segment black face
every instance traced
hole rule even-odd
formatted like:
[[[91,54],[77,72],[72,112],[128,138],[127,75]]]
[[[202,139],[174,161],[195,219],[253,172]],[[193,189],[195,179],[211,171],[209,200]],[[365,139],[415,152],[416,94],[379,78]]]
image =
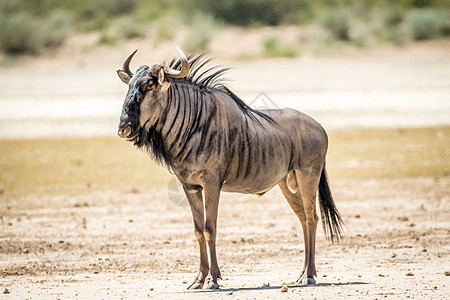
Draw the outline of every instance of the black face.
[[[135,75],[131,79],[129,83],[129,89],[125,98],[121,115],[118,127],[118,135],[122,138],[129,140],[133,140],[138,135],[139,129],[140,106],[147,92],[155,86],[157,79],[150,74],[149,68],[146,66],[139,69]]]

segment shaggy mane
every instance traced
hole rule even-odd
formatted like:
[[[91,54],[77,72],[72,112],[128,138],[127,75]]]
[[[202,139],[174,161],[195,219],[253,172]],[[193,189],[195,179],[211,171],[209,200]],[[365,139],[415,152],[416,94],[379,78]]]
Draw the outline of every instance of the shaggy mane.
[[[244,114],[248,115],[252,120],[260,124],[261,124],[256,115],[272,123],[276,122],[268,115],[260,111],[254,109],[249,106],[241,99],[229,89],[225,82],[227,80],[222,77],[230,68],[223,67],[215,65],[210,67],[210,64],[213,58],[206,57],[204,53],[200,54],[194,54],[187,57],[190,67],[190,71],[184,80],[203,90],[217,90],[229,95],[238,106]],[[168,65],[171,69],[180,70],[181,68],[181,60],[174,58]]]

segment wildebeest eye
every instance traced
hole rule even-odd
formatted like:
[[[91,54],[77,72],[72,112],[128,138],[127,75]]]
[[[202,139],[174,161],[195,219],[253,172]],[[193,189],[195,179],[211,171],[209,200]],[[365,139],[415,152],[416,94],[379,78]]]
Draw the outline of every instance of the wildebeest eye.
[[[150,79],[145,81],[141,84],[141,87],[140,87],[143,92],[145,92],[155,88],[156,84],[154,80]]]

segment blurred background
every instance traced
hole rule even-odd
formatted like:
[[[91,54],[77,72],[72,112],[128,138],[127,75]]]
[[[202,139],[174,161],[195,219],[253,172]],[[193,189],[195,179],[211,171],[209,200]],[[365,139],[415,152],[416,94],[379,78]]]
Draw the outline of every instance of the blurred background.
[[[317,247],[319,286],[296,290],[317,299],[337,299],[349,296],[380,298],[380,292],[402,298],[445,299],[448,293],[450,212],[450,0],[32,0],[0,0],[0,260],[1,290],[18,298],[28,295],[91,298],[93,294],[103,298],[172,298],[184,289],[195,273],[198,251],[192,230],[192,217],[183,200],[183,194],[169,172],[117,136],[117,126],[127,88],[117,77],[116,71],[132,51],[139,49],[131,64],[133,71],[143,64],[150,65],[170,60],[178,55],[177,45],[187,54],[202,52],[215,59],[212,63],[232,68],[225,76],[231,89],[246,102],[258,108],[291,107],[309,114],[322,124],[329,136],[327,167],[334,197],[347,227],[343,241],[330,246],[319,228]],[[281,296],[275,285],[298,277],[303,248],[300,225],[277,187],[262,197],[224,193],[220,205],[218,248],[225,286],[246,289],[233,291],[241,299],[257,299],[264,292],[269,299]]]

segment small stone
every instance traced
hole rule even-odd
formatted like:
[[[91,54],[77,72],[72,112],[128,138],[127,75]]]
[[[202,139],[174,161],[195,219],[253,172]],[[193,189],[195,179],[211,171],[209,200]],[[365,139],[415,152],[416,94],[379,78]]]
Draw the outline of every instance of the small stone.
[[[450,276],[450,271],[445,271],[444,274],[446,276]]]
[[[187,284],[187,281],[185,280],[183,280],[183,284]]]
[[[283,285],[280,291],[283,293],[288,291],[288,287],[285,285]]]
[[[406,273],[406,276],[414,276],[414,274],[410,272]]]
[[[263,283],[263,285],[261,286],[265,287],[269,287],[270,285],[270,284],[268,281],[267,283]]]
[[[148,289],[151,291],[155,290],[154,289],[153,287]]]
[[[233,295],[233,291],[232,291],[228,293],[226,294],[228,295]]]
[[[384,277],[386,276],[382,274],[378,274],[379,277]]]
[[[3,294],[10,294],[10,290],[7,288],[5,288],[3,292]]]
[[[25,248],[24,250],[23,248],[23,253],[29,253],[30,252],[29,249]]]

